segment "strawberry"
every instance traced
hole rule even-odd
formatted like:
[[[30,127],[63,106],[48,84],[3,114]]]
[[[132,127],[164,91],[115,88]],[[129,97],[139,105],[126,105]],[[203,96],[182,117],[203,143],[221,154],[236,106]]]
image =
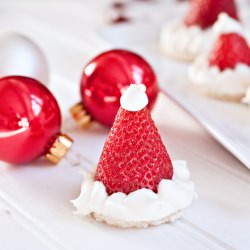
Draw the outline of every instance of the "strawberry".
[[[209,65],[212,66],[217,66],[222,71],[228,68],[232,68],[231,69],[235,68],[236,64],[241,63],[246,64],[250,66],[250,49],[245,39],[240,35],[236,33],[226,33],[228,34],[223,34],[219,36],[219,37],[215,43],[213,50],[210,52],[209,59]]]
[[[228,14],[231,18],[233,18],[237,20],[239,19],[238,17],[236,5],[234,1],[235,0],[192,0],[191,5],[191,7],[185,19],[184,18],[184,23],[188,26],[198,25],[199,26],[203,29],[205,29],[213,25],[217,19],[219,14],[223,12]]]
[[[126,194],[142,188],[150,189],[155,192],[157,192],[157,186],[162,179],[171,179],[173,174],[173,169],[172,164],[165,147],[162,142],[161,138],[155,125],[147,108],[134,112],[128,111],[120,107],[114,123],[106,142],[97,167],[95,178],[96,181],[100,181],[105,185],[107,193],[110,195],[116,192],[122,192]]]

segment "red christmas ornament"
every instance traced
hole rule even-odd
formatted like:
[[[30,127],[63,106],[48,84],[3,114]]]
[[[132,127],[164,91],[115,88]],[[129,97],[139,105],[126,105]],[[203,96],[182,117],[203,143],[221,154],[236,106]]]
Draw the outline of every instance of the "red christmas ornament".
[[[106,126],[112,126],[116,115],[120,106],[120,98],[124,90],[132,83],[143,83],[147,88],[147,93],[149,100],[148,108],[152,109],[157,97],[159,91],[156,76],[150,65],[140,56],[127,50],[115,49],[102,53],[90,61],[86,66],[83,71],[81,82],[81,88],[80,90],[82,99],[82,103],[74,106],[71,110],[73,117],[82,125],[86,125],[92,119],[97,121]]]
[[[64,155],[68,150],[72,143],[71,139],[65,135],[61,134],[60,130],[61,124],[61,113],[57,102],[54,97],[48,89],[37,81],[31,78],[16,76],[11,76],[0,79],[0,156],[0,160],[16,164],[27,163],[32,161],[43,155],[48,159],[54,163],[57,163]]]

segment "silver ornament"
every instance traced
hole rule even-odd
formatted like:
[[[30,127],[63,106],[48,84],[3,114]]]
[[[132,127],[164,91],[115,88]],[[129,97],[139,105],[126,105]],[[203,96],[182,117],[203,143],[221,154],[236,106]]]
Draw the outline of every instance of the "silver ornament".
[[[49,73],[47,61],[42,51],[33,41],[26,37],[20,34],[14,33],[4,33],[0,35],[0,77],[8,76],[13,75],[18,75],[30,77],[35,79],[46,85],[48,84],[49,78]]]

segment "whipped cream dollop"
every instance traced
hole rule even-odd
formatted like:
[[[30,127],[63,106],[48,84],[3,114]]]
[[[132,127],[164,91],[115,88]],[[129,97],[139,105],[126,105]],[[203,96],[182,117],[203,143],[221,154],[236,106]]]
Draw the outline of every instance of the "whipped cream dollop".
[[[212,42],[212,30],[210,29],[203,30],[197,25],[192,26],[188,27],[182,22],[178,22],[174,21],[176,22],[167,23],[163,29],[160,36],[160,40],[161,48],[164,53],[168,55],[179,59],[188,60],[192,60],[198,56],[201,53],[209,49]]]
[[[123,108],[128,111],[138,111],[144,108],[148,103],[148,98],[146,92],[146,86],[142,84],[131,84],[122,95],[120,101],[122,108]]]
[[[238,21],[232,18],[227,14],[225,13],[220,13],[216,22],[213,26],[213,30],[217,35],[231,33],[236,33],[241,35],[244,36],[246,35],[243,27],[242,24]]]
[[[76,214],[86,216],[90,215],[95,217],[98,220],[122,227],[129,227],[133,226],[138,227],[145,227],[149,225],[156,225],[173,220],[180,217],[180,211],[190,205],[193,200],[197,196],[194,184],[189,180],[190,174],[185,161],[173,161],[174,174],[172,180],[166,179],[161,180],[158,186],[158,192],[156,193],[149,189],[143,188],[130,193],[127,195],[121,192],[114,193],[109,196],[106,191],[105,187],[102,182],[94,181],[93,174],[85,175],[85,179],[82,184],[80,196],[75,200],[71,201],[76,208]]]
[[[228,99],[238,101],[242,98],[247,89],[250,85],[250,67],[247,65],[242,63],[238,63],[234,69],[229,68],[222,71],[216,66],[210,66],[208,60],[209,56],[208,51],[199,56],[193,63],[190,67],[188,72],[191,82],[197,85],[204,92],[215,97]],[[237,20],[233,19],[226,14],[225,13],[221,13],[213,28],[217,37],[221,34],[235,32],[245,37],[245,33],[243,27]]]

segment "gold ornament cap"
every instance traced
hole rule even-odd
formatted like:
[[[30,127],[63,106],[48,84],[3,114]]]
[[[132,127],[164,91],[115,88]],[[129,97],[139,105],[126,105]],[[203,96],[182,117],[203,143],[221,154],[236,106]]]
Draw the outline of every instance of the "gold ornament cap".
[[[70,137],[65,134],[60,133],[60,134],[57,135],[45,156],[45,158],[54,164],[58,164],[60,161],[67,153],[71,147],[73,143],[73,141]]]
[[[91,116],[87,111],[82,102],[80,102],[76,104],[70,109],[70,112],[75,121],[83,128],[84,128],[90,125],[92,121],[93,120]]]

